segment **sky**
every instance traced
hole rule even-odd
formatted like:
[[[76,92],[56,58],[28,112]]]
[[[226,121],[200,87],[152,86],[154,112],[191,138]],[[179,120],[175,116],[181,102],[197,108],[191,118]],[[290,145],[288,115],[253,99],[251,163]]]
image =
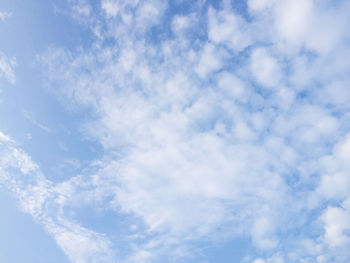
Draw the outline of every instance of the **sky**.
[[[38,0],[34,1],[0,0],[0,262],[18,263],[291,263],[350,263],[350,30],[350,2],[345,0],[171,0]]]

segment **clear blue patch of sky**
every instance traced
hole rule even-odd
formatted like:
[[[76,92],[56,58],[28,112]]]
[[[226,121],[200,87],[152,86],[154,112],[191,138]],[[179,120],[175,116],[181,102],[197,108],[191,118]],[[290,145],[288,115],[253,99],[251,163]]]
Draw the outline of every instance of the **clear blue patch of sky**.
[[[250,248],[251,240],[244,238],[237,238],[229,241],[219,243],[215,245],[211,246],[204,250],[206,260],[211,263],[217,263],[215,262],[226,263],[237,263],[242,262],[243,258],[250,254]]]

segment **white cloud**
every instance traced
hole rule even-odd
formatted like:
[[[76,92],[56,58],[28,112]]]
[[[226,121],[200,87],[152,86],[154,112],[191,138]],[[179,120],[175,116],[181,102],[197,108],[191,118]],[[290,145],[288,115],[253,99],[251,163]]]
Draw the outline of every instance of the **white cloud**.
[[[350,169],[350,134],[348,134],[343,141],[336,145],[335,150],[335,155],[337,159],[343,167],[349,169],[348,172]]]
[[[310,23],[310,19],[312,18],[313,2],[312,0],[288,0],[283,3],[279,4],[276,11],[276,24],[278,32],[280,36],[290,42],[298,43],[304,40],[309,29]]]
[[[102,8],[106,13],[107,17],[114,17],[118,14],[119,10],[119,7],[117,1],[111,0],[103,0],[101,3]]]
[[[56,241],[59,247],[64,251],[71,261],[75,263],[94,262],[114,262],[109,240],[103,235],[84,228],[68,219],[63,213],[63,205],[59,201],[58,193],[51,182],[42,175],[37,164],[12,141],[7,136],[0,132],[2,141],[0,143],[0,186],[5,186],[14,194],[22,211],[28,213],[48,231]]]
[[[280,83],[282,74],[280,66],[277,60],[272,56],[269,53],[265,48],[257,48],[252,51],[251,58],[250,66],[253,76],[255,77],[259,84],[269,88],[275,87]]]
[[[186,35],[185,35],[191,28],[195,28],[195,26],[198,26],[198,22],[195,14],[191,14],[193,15],[185,15],[187,16],[178,15],[173,18],[171,28],[174,33],[182,38],[186,38]]]
[[[11,59],[7,58],[0,50],[0,78],[4,77],[4,78],[12,84],[14,84],[16,80],[15,74],[14,72],[14,68],[16,64],[16,62],[14,58]]]
[[[91,7],[89,5],[79,4],[81,5],[77,5],[73,6],[73,10],[77,15],[84,16],[89,16],[91,12]]]
[[[134,32],[141,33],[153,26],[159,23],[161,18],[167,7],[167,2],[156,0],[143,1],[135,0],[130,1],[110,0],[102,0],[101,3],[101,7],[105,14],[106,18],[110,19],[110,23],[114,28],[116,22],[118,25],[116,31],[120,32],[113,32],[113,37],[118,37],[119,33],[123,34],[128,33],[123,30],[128,30],[129,34],[133,31]]]
[[[59,224],[49,221],[46,223],[46,227],[49,233],[53,235],[57,243],[68,257],[72,263],[81,263],[90,262],[94,263],[101,262],[105,263],[110,262],[114,262],[113,258],[113,254],[110,248],[110,242],[106,239],[104,235],[95,233],[80,226],[65,220],[60,220]]]
[[[330,173],[322,176],[320,184],[317,191],[320,195],[325,197],[329,199],[342,200],[348,197],[350,189],[350,179],[349,175],[350,169],[350,162],[349,158],[350,148],[350,137],[348,134],[345,138],[336,145],[335,145],[332,157],[333,164],[328,172]]]
[[[280,1],[268,0],[250,0],[248,4],[250,12],[259,22],[265,24],[265,28],[269,39],[273,39],[275,43],[287,53],[292,53],[299,49],[306,48],[314,52],[323,53],[328,53],[334,50],[338,47],[348,34],[345,30],[348,19],[347,13],[350,7],[348,3],[344,2],[335,3],[331,1],[295,0]]]
[[[327,85],[320,91],[319,98],[322,101],[326,104],[341,105],[348,102],[350,99],[350,91],[346,82],[337,80],[337,81],[331,83]]]
[[[250,30],[241,17],[227,10],[217,11],[214,8],[210,7],[208,13],[208,24],[209,22],[208,36],[211,41],[216,44],[223,44],[235,52],[240,52],[251,44],[251,36],[245,32]]]
[[[137,9],[135,14],[136,22],[138,27],[147,28],[147,29],[159,23],[160,19],[164,12],[167,6],[167,2],[163,1],[155,0],[151,1],[145,1],[140,3]]]
[[[46,132],[51,132],[51,129],[48,127],[38,122],[34,116],[33,112],[27,111],[28,110],[23,110],[23,113],[24,117],[34,125],[41,129],[42,130]]]
[[[252,237],[253,235],[253,240],[257,245],[259,248],[264,249],[271,249],[275,247],[276,247],[277,243],[271,231],[273,232],[274,227],[273,226],[274,223],[269,219],[265,217],[261,217],[256,219],[253,226]]]
[[[277,2],[275,1],[277,0],[248,0],[248,6],[251,12],[263,11],[270,7]]]
[[[335,207],[328,207],[324,213],[321,218],[325,225],[325,240],[331,247],[344,245],[349,243],[350,237],[343,232],[350,230],[350,215],[349,211],[347,211],[341,208]]]
[[[11,139],[7,136],[1,132],[0,133],[0,140],[3,142],[9,142]]]
[[[12,16],[12,13],[8,12],[1,12],[0,10],[0,21],[2,22],[6,22],[6,20]]]
[[[344,198],[348,193],[350,189],[350,179],[348,175],[347,174],[339,173],[335,173],[337,174],[329,175],[323,175],[322,180],[318,190],[321,194],[327,198],[333,198],[337,199],[340,198]]]
[[[218,86],[225,94],[226,95],[232,97],[232,99],[245,101],[247,97],[246,92],[247,87],[245,87],[246,84],[236,76],[233,74],[229,72],[223,72],[217,76],[218,82]]]
[[[202,77],[207,77],[208,74],[214,71],[217,71],[222,67],[224,54],[222,50],[217,49],[214,45],[210,44],[206,44],[203,49],[202,53],[200,56],[200,60],[198,65],[196,69],[196,72]]]

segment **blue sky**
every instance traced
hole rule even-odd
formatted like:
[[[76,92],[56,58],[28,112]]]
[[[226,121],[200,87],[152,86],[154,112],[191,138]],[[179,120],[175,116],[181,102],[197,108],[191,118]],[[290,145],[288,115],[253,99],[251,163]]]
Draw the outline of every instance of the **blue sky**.
[[[145,263],[169,262],[198,263],[347,263],[350,259],[350,69],[350,1],[340,0],[240,0],[230,1],[96,0],[32,1],[6,0],[0,2],[0,208],[0,262]]]

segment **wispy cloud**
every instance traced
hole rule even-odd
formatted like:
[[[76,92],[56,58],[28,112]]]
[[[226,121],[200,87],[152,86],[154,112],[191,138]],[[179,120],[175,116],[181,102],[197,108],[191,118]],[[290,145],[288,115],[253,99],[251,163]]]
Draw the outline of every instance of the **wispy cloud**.
[[[46,132],[51,132],[51,129],[48,127],[44,125],[37,121],[33,113],[34,112],[31,112],[27,110],[23,110],[22,112],[23,112],[24,117],[34,125],[41,129],[42,130]]]
[[[65,216],[62,209],[69,193],[64,186],[54,186],[52,182],[46,179],[42,174],[37,164],[33,162],[29,156],[18,147],[15,142],[5,135],[0,132],[0,186],[6,186],[17,198],[19,205],[23,211],[28,213],[50,233],[56,241],[58,245],[66,254],[71,262],[77,263],[92,262],[113,262],[113,256],[108,239],[103,235],[87,229],[74,222]]]
[[[0,10],[0,21],[2,22],[6,22],[6,20],[12,16],[12,13],[8,12],[1,12]]]
[[[15,73],[14,72],[14,68],[16,64],[16,60],[14,58],[10,59],[4,54],[0,51],[0,78],[4,77],[4,78],[12,84],[14,84],[16,81]]]

